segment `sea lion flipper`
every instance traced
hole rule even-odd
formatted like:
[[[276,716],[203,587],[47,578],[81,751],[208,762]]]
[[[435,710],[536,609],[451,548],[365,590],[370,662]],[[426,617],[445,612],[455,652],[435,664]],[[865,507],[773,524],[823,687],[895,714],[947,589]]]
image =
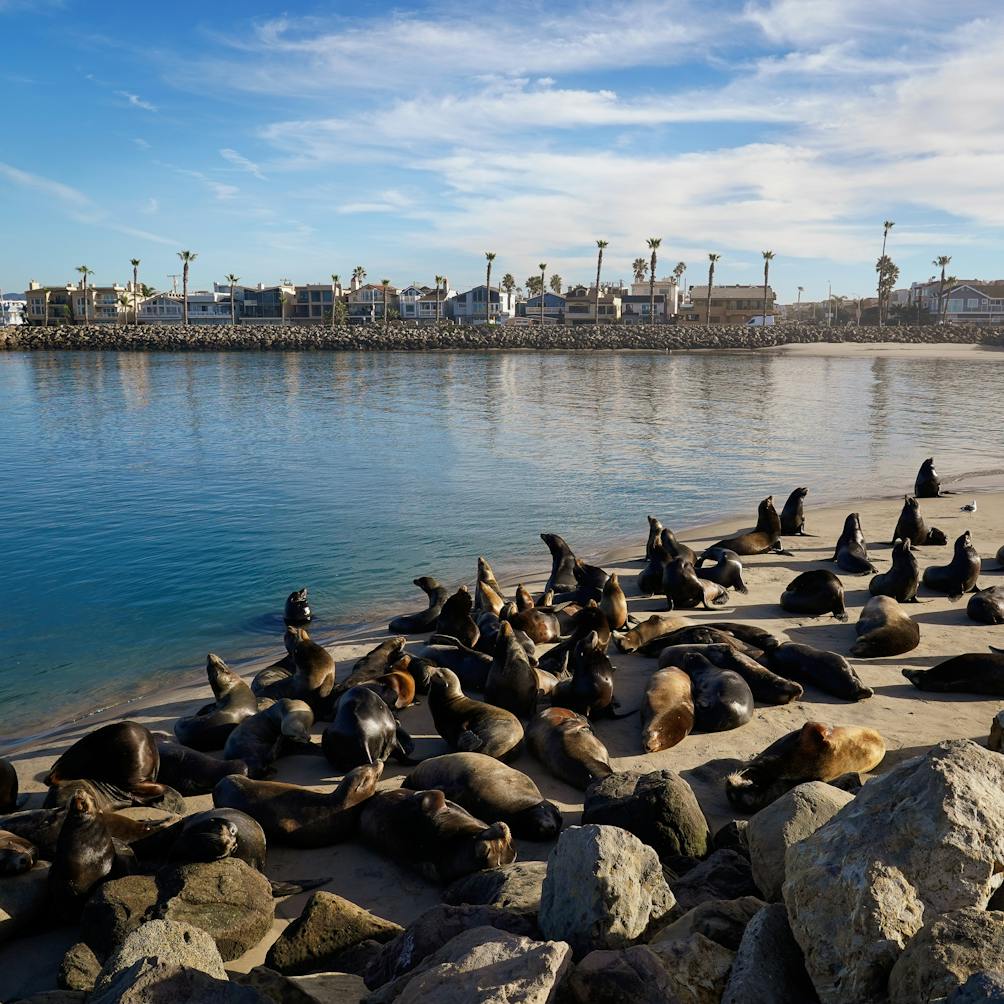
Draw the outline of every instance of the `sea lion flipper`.
[[[327,884],[331,881],[331,877],[324,878],[282,881],[270,881],[272,896],[276,898],[283,898],[314,889]]]
[[[458,751],[465,752],[475,752],[482,748],[484,744],[483,739],[470,730],[465,730],[458,735],[455,744]]]

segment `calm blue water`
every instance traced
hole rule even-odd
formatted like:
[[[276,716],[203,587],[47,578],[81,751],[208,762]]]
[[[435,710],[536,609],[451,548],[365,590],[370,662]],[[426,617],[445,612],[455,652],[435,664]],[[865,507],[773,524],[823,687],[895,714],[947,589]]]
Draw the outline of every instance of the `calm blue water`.
[[[539,531],[558,531],[585,554],[645,534],[648,512],[678,527],[721,513],[751,513],[764,493],[784,498],[797,483],[812,486],[811,503],[908,489],[921,459],[935,453],[942,476],[1000,465],[1002,438],[993,422],[1004,390],[1004,355],[965,361],[800,358],[769,355],[307,354],[32,354],[0,353],[0,647],[0,696],[6,740],[200,668],[211,649],[230,661],[278,642],[280,606],[289,590],[307,584],[327,637],[376,612],[419,608],[423,600],[410,579],[427,572],[452,585],[471,578],[477,554],[486,554],[500,570],[549,567]]]

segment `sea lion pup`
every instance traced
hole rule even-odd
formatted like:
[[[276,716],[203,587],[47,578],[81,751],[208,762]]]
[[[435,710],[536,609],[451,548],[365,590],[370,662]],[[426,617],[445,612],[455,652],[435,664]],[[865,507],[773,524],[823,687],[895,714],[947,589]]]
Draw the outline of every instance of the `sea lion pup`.
[[[535,606],[519,611],[514,603],[508,603],[502,608],[501,621],[507,621],[518,632],[522,632],[536,644],[545,644],[557,641],[561,632],[559,619],[554,613]]]
[[[871,771],[881,763],[886,751],[885,742],[879,733],[871,729],[852,727],[835,727],[819,722],[806,722],[801,729],[790,732],[773,743],[737,772],[728,777],[725,784],[728,801],[737,810],[746,813],[755,813],[798,785],[810,781],[830,781],[845,773]]]
[[[663,528],[660,534],[660,541],[669,559],[681,558],[695,565],[698,556],[693,549],[679,541],[673,531],[668,528]]]
[[[536,711],[538,685],[536,675],[525,651],[515,638],[513,627],[509,622],[502,622],[492,662],[484,686],[484,695],[487,702],[511,712],[518,717],[526,718]]]
[[[924,585],[937,592],[946,593],[952,601],[957,600],[965,593],[975,588],[981,569],[981,560],[972,543],[971,533],[968,529],[956,539],[952,561],[946,566],[928,566],[924,571],[922,580]]]
[[[155,735],[160,762],[158,777],[159,781],[170,786],[185,796],[193,796],[210,793],[221,779],[231,774],[247,775],[248,766],[243,760],[222,760],[178,743],[162,732]]]
[[[787,499],[780,515],[780,523],[781,533],[787,535],[805,535],[805,521],[803,504],[808,492],[808,487],[796,487]]]
[[[967,604],[967,614],[970,619],[978,623],[992,625],[1004,623],[1004,586],[992,586],[981,590],[977,589]]]
[[[165,795],[165,786],[157,782],[159,759],[156,743],[149,729],[135,722],[126,721],[106,724],[80,738],[60,756],[44,779],[45,785],[54,786],[65,780],[84,779],[111,784],[141,798],[155,798]]]
[[[543,798],[536,784],[527,775],[492,758],[478,753],[453,753],[426,759],[402,781],[403,788],[417,791],[435,789],[442,791],[448,800],[457,804],[479,819],[507,824],[515,837],[537,841],[553,840],[561,830],[562,816],[558,807]]]
[[[614,699],[613,668],[600,643],[596,632],[592,632],[576,644],[571,660],[572,679],[560,681],[551,693],[551,705],[566,708],[588,717],[603,713],[613,714],[616,706]]]
[[[651,558],[655,544],[660,540],[661,533],[664,528],[659,519],[653,516],[647,516],[647,520],[649,526],[645,549],[645,559],[647,562]]]
[[[729,594],[726,588],[708,580],[698,578],[693,563],[686,559],[677,557],[673,559],[665,566],[662,585],[666,596],[668,609],[692,609],[702,605],[705,609],[728,604]]]
[[[651,555],[647,559],[647,563],[637,577],[637,586],[640,593],[645,596],[653,595],[661,591],[664,569],[671,558],[659,540],[653,546]]]
[[[0,813],[14,812],[17,807],[19,791],[19,783],[16,771],[12,763],[7,758],[0,758]]]
[[[310,623],[312,619],[312,612],[309,606],[307,586],[293,592],[287,597],[284,606],[284,621],[286,625],[302,627]]]
[[[63,919],[76,917],[87,897],[95,886],[111,875],[116,866],[116,852],[112,838],[89,796],[84,792],[78,792],[67,807],[66,816],[58,836],[55,853],[48,875],[48,896],[57,916]]]
[[[37,848],[27,840],[9,831],[0,829],[0,878],[15,876],[31,870],[36,862],[38,855]]]
[[[838,567],[851,574],[864,574],[878,571],[869,560],[866,543],[861,527],[859,513],[851,513],[846,518],[842,532],[836,544],[834,555],[829,560],[837,563]]]
[[[384,768],[382,760],[351,769],[332,792],[323,794],[298,785],[233,776],[222,779],[212,793],[215,806],[238,809],[258,821],[267,836],[273,842],[299,848],[313,848],[331,845],[347,839],[356,832],[362,803],[373,795]]]
[[[628,630],[613,636],[616,647],[622,652],[627,653],[636,652],[649,642],[670,633],[680,627],[687,626],[691,623],[688,618],[673,614],[652,614],[647,619]]]
[[[914,495],[918,498],[936,498],[942,495],[940,478],[935,471],[933,457],[924,460],[917,475],[915,482]]]
[[[899,655],[911,651],[918,646],[920,638],[920,626],[902,610],[898,602],[890,597],[879,595],[871,598],[866,604],[856,625],[857,641],[851,649],[851,655],[860,658],[870,658]]]
[[[660,668],[681,664],[686,655],[694,652],[701,655],[719,669],[728,670],[737,674],[745,681],[756,701],[771,705],[784,705],[802,697],[803,689],[799,684],[777,675],[749,656],[729,645],[715,643],[700,645],[681,645],[668,648],[660,656],[659,662]]]
[[[398,616],[389,622],[388,631],[393,634],[418,634],[433,630],[449,592],[432,576],[421,576],[412,581],[428,596],[428,607],[415,613]]]
[[[857,701],[869,698],[873,695],[872,689],[864,686],[849,662],[837,653],[816,649],[806,645],[787,642],[766,652],[760,661],[773,671],[787,678],[811,684],[829,694],[845,700]]]
[[[541,533],[540,537],[550,551],[552,558],[552,569],[544,588],[545,593],[552,590],[557,593],[576,589],[577,582],[574,572],[576,557],[564,539],[557,534]]]
[[[628,607],[627,600],[619,581],[618,573],[611,573],[602,589],[599,607],[606,617],[611,630],[620,630],[626,627],[628,619]]]
[[[400,710],[415,704],[416,684],[414,677],[407,671],[411,661],[410,656],[406,656],[397,662],[391,672],[366,683],[359,685],[371,690],[383,699],[392,711]]]
[[[656,672],[651,676],[645,693],[641,710],[642,746],[645,753],[652,753],[671,748],[688,736],[694,727],[695,713],[691,679],[687,673],[673,666],[669,666]]]
[[[244,760],[248,767],[248,776],[259,779],[272,771],[272,765],[283,750],[285,740],[304,745],[309,745],[314,716],[309,706],[304,702],[291,699],[280,699],[266,709],[244,719],[230,734],[223,749],[223,758]]]
[[[492,663],[492,656],[486,653],[473,650],[450,638],[433,635],[429,643],[419,651],[420,658],[427,660],[437,667],[447,668],[457,675],[463,688],[482,691]],[[430,691],[434,680],[434,671],[429,672],[429,685]],[[437,641],[437,637],[442,637],[442,641]]]
[[[830,613],[838,620],[845,622],[848,620],[844,602],[844,587],[838,576],[828,570],[822,569],[812,569],[799,575],[789,583],[780,598],[780,606],[789,612],[814,616]]]
[[[986,653],[964,653],[942,662],[930,669],[902,669],[903,674],[917,689],[934,692],[951,692],[981,694],[992,696],[1004,696],[1004,653],[993,649]]]
[[[211,652],[207,657],[206,670],[209,683],[216,701],[199,709],[195,715],[180,718],[175,722],[173,730],[179,742],[193,749],[203,752],[222,748],[231,732],[242,720],[258,712],[257,699],[251,688],[216,655]]]
[[[378,793],[363,803],[358,833],[365,844],[414,869],[431,882],[447,883],[473,872],[502,866],[516,860],[510,829],[503,821],[487,825],[456,804],[446,799],[442,791],[432,790],[413,792],[402,788]]]
[[[592,781],[609,776],[614,771],[609,763],[609,755],[604,745],[593,732],[589,722],[585,717],[565,708],[553,707],[539,711],[527,725],[527,745],[530,752],[550,773],[579,790],[585,790]]]
[[[889,596],[901,603],[910,602],[919,602],[916,595],[921,579],[920,569],[910,541],[907,539],[895,541],[892,553],[892,565],[889,571],[874,576],[869,583],[869,593],[874,596],[881,595]]]
[[[450,669],[440,668],[433,677],[428,703],[436,730],[454,751],[478,752],[501,760],[515,753],[523,739],[523,728],[516,716],[506,710],[487,703],[470,699],[463,693],[458,677]]]
[[[347,691],[340,697],[333,719],[324,730],[321,744],[325,756],[332,765],[341,770],[347,770],[364,764],[385,761],[391,757],[405,762],[414,748],[413,741],[394,716],[387,704],[377,693],[365,686],[357,686]]]
[[[435,626],[435,633],[451,636],[470,647],[475,647],[479,636],[479,631],[476,623],[471,615],[473,610],[473,599],[466,585],[462,585],[457,591],[446,600]]]
[[[734,588],[739,592],[745,594],[749,591],[743,577],[743,567],[738,555],[734,552],[726,549],[713,548],[701,555],[695,567],[696,574],[699,578],[711,581],[723,587]],[[706,568],[702,567],[705,560],[713,560],[717,562],[714,566]]]
[[[743,726],[751,720],[754,710],[754,699],[749,686],[743,678],[733,671],[720,669],[699,653],[693,652],[684,656],[682,669],[691,678],[695,717],[695,729],[704,732],[717,732],[731,730]]]
[[[904,506],[896,525],[893,537],[893,541],[901,539],[909,540],[913,546],[934,545],[947,545],[947,538],[943,531],[937,528],[928,528],[921,512],[918,500],[911,496],[904,496]]]
[[[721,540],[706,549],[704,553],[720,548],[733,551],[740,556],[756,555],[770,551],[784,554],[780,546],[781,527],[779,517],[773,504],[773,497],[769,496],[759,503],[757,522],[754,529],[731,538]]]

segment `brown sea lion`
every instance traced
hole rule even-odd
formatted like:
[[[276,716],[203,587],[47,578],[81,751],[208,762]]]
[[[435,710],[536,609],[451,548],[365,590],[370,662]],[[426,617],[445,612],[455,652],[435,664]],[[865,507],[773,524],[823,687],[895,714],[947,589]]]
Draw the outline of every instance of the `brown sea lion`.
[[[788,642],[767,651],[760,661],[774,672],[788,678],[811,684],[827,693],[845,700],[858,701],[873,696],[873,690],[864,685],[848,661],[836,653],[817,649],[807,645]]]
[[[223,754],[225,759],[243,760],[248,765],[248,776],[259,778],[271,772],[273,763],[283,750],[287,740],[306,746],[310,741],[310,732],[314,719],[313,712],[305,702],[291,699],[280,699],[266,709],[244,719],[229,736],[224,747]]]
[[[180,743],[193,749],[205,752],[222,748],[231,732],[242,720],[258,712],[257,698],[249,686],[216,655],[211,653],[207,656],[206,673],[216,701],[201,708],[195,715],[179,718],[174,724],[174,733]]]
[[[626,626],[628,618],[628,606],[626,597],[620,585],[617,573],[611,573],[603,587],[600,603],[600,608],[606,617],[612,631],[621,630]]]
[[[680,627],[688,626],[692,623],[687,617],[675,614],[652,614],[644,621],[632,628],[620,634],[614,636],[615,645],[621,652],[632,653],[637,651],[649,642],[670,633]]]
[[[738,555],[734,552],[726,549],[712,548],[702,554],[695,567],[696,573],[699,578],[709,580],[721,586],[734,589],[746,595],[749,591],[743,577],[743,567]],[[716,560],[716,565],[705,568],[702,563],[707,560]]]
[[[544,609],[535,606],[519,611],[513,603],[504,605],[501,615],[501,619],[508,622],[517,631],[521,631],[536,644],[545,644],[557,641],[561,633],[560,621],[556,614]]]
[[[636,581],[639,593],[645,596],[650,596],[660,592],[662,588],[662,583],[665,567],[671,559],[660,541],[656,541],[650,554],[647,558],[645,566],[639,574]]]
[[[492,655],[468,648],[455,639],[433,635],[429,644],[420,649],[419,656],[438,667],[448,668],[457,675],[462,687],[482,691],[492,663]],[[430,670],[429,683],[431,688],[433,677]]]
[[[355,662],[348,677],[336,686],[331,696],[332,702],[336,701],[340,695],[351,688],[368,682],[386,674],[402,658],[407,640],[404,636],[396,636],[381,643]]]
[[[382,760],[352,768],[332,792],[323,794],[298,785],[233,776],[222,779],[212,793],[215,806],[237,809],[256,819],[270,840],[293,847],[308,848],[327,846],[347,839],[356,832],[362,803],[373,795],[384,768]]]
[[[893,537],[893,542],[901,539],[910,541],[912,546],[935,545],[947,545],[947,538],[942,530],[935,528],[928,528],[923,517],[917,498],[910,496],[904,496],[904,506],[896,525]]]
[[[865,540],[858,513],[851,513],[846,518],[842,532],[836,544],[834,554],[830,560],[837,563],[838,567],[851,574],[865,574],[878,571],[869,559]]]
[[[588,719],[568,709],[553,707],[539,711],[527,725],[527,746],[533,756],[558,778],[581,790],[585,790],[592,781],[613,774],[606,748],[593,732]]]
[[[7,758],[0,758],[0,813],[14,812],[17,807],[19,792],[19,783],[17,773],[12,763]]]
[[[540,537],[547,546],[552,556],[552,569],[544,588],[544,593],[552,589],[556,593],[575,589],[577,584],[574,572],[576,557],[564,539],[557,534],[541,533]]]
[[[729,597],[728,590],[716,583],[698,578],[693,563],[683,558],[674,558],[665,566],[663,578],[663,590],[666,596],[668,609],[691,609],[702,606],[706,609],[727,604]]]
[[[608,573],[601,567],[589,564],[576,557],[572,567],[572,574],[576,581],[575,589],[555,593],[555,603],[577,602],[584,603],[591,601],[599,602],[602,596],[602,590],[608,578]]]
[[[880,764],[887,750],[880,734],[871,729],[852,727],[835,727],[819,722],[810,722],[780,738],[726,780],[726,795],[731,805],[740,811],[748,813],[756,812],[796,786],[809,781],[830,781],[848,772],[869,772]]]
[[[59,835],[67,814],[68,798],[66,803],[56,806],[21,811],[0,817],[0,829],[10,832],[26,840],[36,847],[40,858],[47,860],[54,859]],[[138,820],[119,812],[96,810],[109,833],[115,839],[127,844],[150,834],[163,824],[163,820]],[[72,794],[90,796],[88,789],[75,788]]]
[[[784,553],[780,548],[781,525],[779,517],[774,507],[772,495],[759,503],[757,523],[754,529],[731,538],[720,540],[707,549],[704,553],[716,548],[731,550],[740,556],[754,555],[772,551]]]
[[[561,830],[562,816],[557,807],[543,798],[535,783],[524,773],[483,754],[462,752],[427,758],[403,780],[402,787],[418,791],[438,788],[451,801],[456,803],[476,817],[491,822],[505,822],[517,838],[539,841],[554,839]]]
[[[971,532],[967,530],[956,539],[953,558],[947,566],[928,566],[924,571],[922,580],[924,585],[935,591],[948,594],[950,600],[958,600],[965,593],[975,588],[981,569],[981,560],[972,542]]]
[[[473,608],[476,613],[487,610],[496,614],[500,613],[505,603],[504,597],[486,582],[478,580],[476,588]]]
[[[995,650],[987,653],[966,653],[950,658],[929,669],[903,669],[902,674],[918,689],[927,691],[982,694],[992,696],[1004,696],[1004,654]]]
[[[294,591],[287,597],[284,606],[284,621],[286,625],[305,626],[312,620],[312,612],[309,606],[307,587]]]
[[[324,703],[332,693],[335,686],[336,674],[335,660],[325,648],[313,641],[304,627],[287,626],[284,636],[284,644],[291,659],[293,668],[290,677],[279,679],[259,688],[251,687],[257,695],[274,699],[289,698],[306,701],[318,715],[323,713]]]
[[[641,711],[642,747],[647,754],[671,748],[688,736],[694,727],[695,711],[690,676],[682,670],[671,666],[658,671],[651,676],[645,693]]]
[[[659,541],[663,527],[659,519],[653,516],[647,516],[647,520],[649,526],[645,549],[645,560],[647,561],[651,558],[655,544]]]
[[[856,626],[858,638],[851,650],[852,655],[859,658],[870,658],[899,655],[911,651],[918,646],[920,639],[920,626],[904,612],[896,600],[885,595],[872,596],[864,607]]]
[[[709,622],[705,624],[687,625],[655,638],[641,647],[638,653],[650,657],[662,657],[662,653],[668,648],[684,646],[697,646],[726,645],[757,659],[762,654],[762,650],[743,641],[728,632],[719,629],[716,624]]]
[[[408,671],[411,661],[411,656],[405,656],[395,664],[393,671],[361,685],[378,694],[385,702],[391,710],[400,710],[410,706],[415,702],[416,690],[416,683],[414,678]]]
[[[804,530],[805,522],[803,503],[808,491],[808,487],[796,487],[787,499],[780,515],[780,525],[781,533],[787,535],[807,535]]]
[[[485,583],[488,586],[497,594],[501,597],[504,595],[503,590],[498,581],[488,560],[482,556],[479,556],[477,564],[477,581]]]
[[[449,592],[431,576],[421,576],[412,581],[428,596],[428,607],[415,613],[402,615],[391,620],[388,627],[389,632],[396,635],[418,634],[433,630]]]
[[[435,633],[450,636],[470,647],[474,647],[478,641],[479,632],[477,625],[471,615],[473,610],[473,600],[466,585],[462,585],[457,591],[446,600],[435,626]]]
[[[609,643],[611,632],[607,619],[595,601],[591,601],[574,615],[569,626],[568,636],[541,656],[539,662],[541,667],[553,672],[559,673],[563,671],[575,646],[590,633],[595,631],[601,645],[605,649]]]
[[[691,678],[696,730],[704,732],[715,732],[726,731],[741,727],[751,720],[754,710],[754,700],[750,687],[742,677],[733,671],[720,669],[712,663],[701,653],[692,652],[683,657],[681,669]]]
[[[27,840],[9,831],[0,829],[0,878],[15,876],[31,870],[38,858],[38,849]]]
[[[673,531],[664,527],[660,534],[660,541],[670,560],[677,558],[681,558],[688,561],[692,564],[696,564],[697,558],[697,554],[693,549],[679,541]]]
[[[112,838],[89,796],[79,791],[70,802],[57,840],[55,853],[48,875],[48,895],[56,916],[61,919],[69,919],[78,915],[85,899],[98,884],[111,875],[116,864],[116,852]]]
[[[414,742],[395,717],[385,700],[377,693],[363,685],[350,689],[340,696],[332,721],[324,729],[321,745],[325,756],[331,764],[340,770],[348,770],[357,766],[393,758],[406,762],[414,747]]]
[[[933,457],[924,460],[915,480],[914,495],[918,498],[935,498],[941,496],[941,481],[934,468],[934,462]]]
[[[784,705],[803,697],[803,688],[798,684],[772,672],[754,659],[730,645],[717,643],[701,645],[678,645],[665,649],[659,658],[659,667],[680,666],[684,657],[692,652],[701,655],[719,669],[728,670],[737,674],[745,681],[756,701],[771,705]]]
[[[517,641],[511,623],[503,622],[500,628],[493,659],[484,686],[484,696],[488,702],[511,712],[518,717],[528,717],[536,711],[537,693],[537,677],[524,649]]]
[[[996,559],[998,567],[1004,568],[1004,544],[998,550],[996,554]]]
[[[489,826],[458,805],[447,800],[441,790],[411,792],[405,789],[377,792],[363,803],[359,822],[359,838],[366,845],[416,870],[430,881],[447,883],[478,870],[500,867],[515,860],[516,854],[509,827],[500,821]]]
[[[487,703],[470,699],[463,694],[458,676],[448,669],[440,668],[433,677],[428,703],[437,732],[455,751],[478,752],[501,759],[514,754],[523,740],[523,728],[516,716],[506,710]]]
[[[976,590],[967,604],[967,616],[972,620],[978,623],[994,625],[1004,623],[1004,586],[993,586]]]
[[[208,862],[232,857],[243,861],[258,871],[263,871],[266,855],[266,837],[263,828],[251,815],[231,807],[216,807],[188,815],[158,830],[150,836],[134,842],[132,848],[138,859],[145,863],[185,863]]]
[[[919,564],[912,550],[912,546],[909,540],[897,540],[893,547],[891,568],[886,572],[874,576],[869,584],[870,595],[886,595],[901,603],[910,602],[917,602],[917,592],[921,579]]]
[[[844,600],[844,587],[838,576],[826,569],[812,569],[800,574],[787,585],[780,598],[780,606],[788,612],[812,616],[830,613],[838,620],[844,622],[848,620]]]
[[[518,613],[534,608],[536,604],[532,595],[521,582],[516,587],[515,600]],[[548,602],[553,601],[553,596]],[[546,599],[546,595],[541,598]]]
[[[231,774],[247,775],[248,767],[242,760],[222,760],[178,743],[162,732],[154,735],[160,759],[158,781],[170,786],[185,796],[193,796],[210,793],[220,779]]]
[[[570,662],[572,679],[560,681],[551,693],[551,705],[569,709],[587,717],[613,711],[616,707],[614,699],[613,668],[600,643],[596,632],[592,632],[576,644]]]
[[[154,807],[169,812],[181,813],[185,811],[185,802],[179,792],[164,783],[162,793],[154,795],[138,795],[105,781],[95,781],[88,779],[70,779],[59,781],[48,788],[43,804],[45,808],[66,807],[75,795],[81,792],[87,794],[94,804],[96,812],[103,813],[136,806]]]

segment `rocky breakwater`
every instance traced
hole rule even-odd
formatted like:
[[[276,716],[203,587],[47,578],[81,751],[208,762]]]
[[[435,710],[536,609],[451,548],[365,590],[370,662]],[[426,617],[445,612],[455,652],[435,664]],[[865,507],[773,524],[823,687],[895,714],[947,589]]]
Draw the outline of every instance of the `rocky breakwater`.
[[[1004,345],[1004,332],[975,325],[856,327],[828,327],[792,322],[764,328],[722,325],[672,325],[550,326],[542,329],[522,326],[462,326],[450,324],[419,326],[405,324],[344,326],[250,325],[236,326],[179,325],[20,327],[0,330],[0,350],[223,351],[235,350],[450,351],[517,350],[548,351],[636,350],[660,351],[709,349],[732,350],[772,348],[792,344],[834,343],[971,344]]]

